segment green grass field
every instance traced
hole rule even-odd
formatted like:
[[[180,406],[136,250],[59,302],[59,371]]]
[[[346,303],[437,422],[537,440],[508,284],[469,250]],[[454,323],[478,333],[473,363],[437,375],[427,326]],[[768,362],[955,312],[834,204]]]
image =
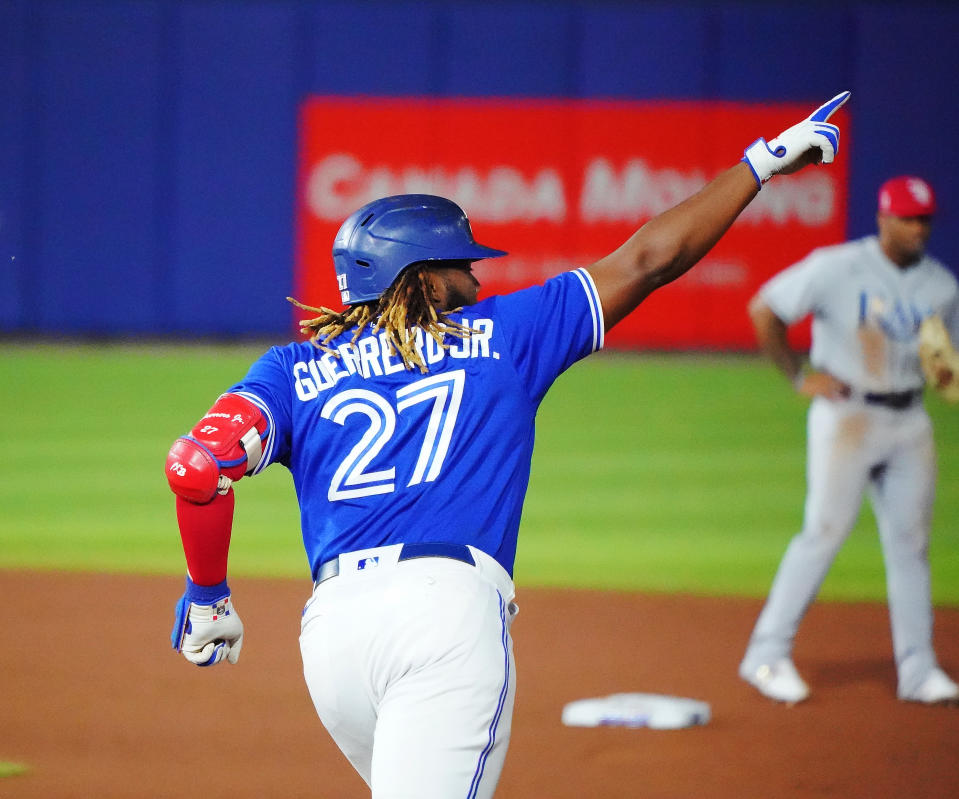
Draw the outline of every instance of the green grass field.
[[[577,365],[559,380],[541,408],[530,491],[523,519],[515,575],[519,586],[560,586],[763,596],[789,537],[799,528],[804,491],[805,401],[792,394],[768,364],[748,356],[689,356],[602,354]],[[181,575],[185,568],[162,464],[171,441],[187,430],[225,387],[240,377],[264,346],[7,345],[0,345],[4,457],[0,463],[0,568],[67,569]],[[281,466],[239,485],[230,574],[308,578],[291,478]],[[932,397],[927,401],[936,422],[940,475],[931,551],[935,603],[959,605],[959,410]],[[885,592],[882,559],[868,504],[828,577],[821,596],[834,599],[883,599]]]

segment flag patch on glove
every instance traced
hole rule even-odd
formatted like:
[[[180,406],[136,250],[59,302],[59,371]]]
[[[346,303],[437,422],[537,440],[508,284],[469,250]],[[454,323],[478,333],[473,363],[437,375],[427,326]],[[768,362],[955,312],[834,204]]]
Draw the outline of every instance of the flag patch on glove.
[[[218,618],[230,615],[229,604],[229,596],[217,602],[212,608],[212,620],[216,621]]]

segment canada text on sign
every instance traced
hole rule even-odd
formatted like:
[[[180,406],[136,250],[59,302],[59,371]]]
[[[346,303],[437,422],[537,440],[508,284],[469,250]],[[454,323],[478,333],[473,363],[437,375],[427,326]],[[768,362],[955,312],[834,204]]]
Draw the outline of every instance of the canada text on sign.
[[[524,100],[314,97],[301,108],[297,210],[296,296],[312,306],[340,307],[340,296],[331,266],[331,245],[339,226],[350,213],[374,198],[402,193],[433,193],[451,198],[467,210],[477,241],[508,251],[510,256],[476,264],[484,295],[505,293],[546,279],[564,270],[587,266],[623,243],[639,226],[693,194],[711,178],[740,159],[744,148],[761,135],[769,139],[809,112],[806,106],[699,102],[663,103]],[[845,239],[849,128],[842,120],[844,149],[833,165],[771,180],[714,249],[689,274],[655,293],[606,337],[607,347],[668,348],[753,349],[755,340],[745,307],[760,283],[815,248]]]

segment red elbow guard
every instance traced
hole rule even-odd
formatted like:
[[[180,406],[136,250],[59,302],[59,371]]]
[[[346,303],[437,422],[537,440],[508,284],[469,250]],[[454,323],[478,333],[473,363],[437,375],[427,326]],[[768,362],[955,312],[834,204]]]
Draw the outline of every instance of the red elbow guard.
[[[223,394],[188,435],[181,437],[173,444],[167,457],[166,472],[169,484],[174,493],[193,503],[202,504],[210,502],[218,493],[227,494],[232,483],[255,469],[262,457],[262,442],[269,432],[268,421],[259,408],[251,402],[235,394]]]
[[[185,437],[177,440],[170,449],[167,459],[166,470],[168,480],[171,490],[176,494],[191,502],[202,504],[210,502],[216,495],[219,485],[220,469],[213,455],[195,441]]]

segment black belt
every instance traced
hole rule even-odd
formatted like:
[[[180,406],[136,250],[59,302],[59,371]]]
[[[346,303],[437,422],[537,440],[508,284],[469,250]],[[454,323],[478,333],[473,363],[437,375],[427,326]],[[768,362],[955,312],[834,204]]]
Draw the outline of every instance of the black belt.
[[[427,557],[438,557],[456,560],[475,566],[475,561],[469,547],[465,545],[433,542],[403,544],[397,560],[398,562]],[[339,556],[323,562],[317,572],[315,583],[317,585],[339,574]]]
[[[922,390],[912,390],[910,391],[883,393],[866,393],[864,396],[864,401],[869,404],[879,405],[898,410],[906,409],[911,406],[916,399],[920,396]]]

